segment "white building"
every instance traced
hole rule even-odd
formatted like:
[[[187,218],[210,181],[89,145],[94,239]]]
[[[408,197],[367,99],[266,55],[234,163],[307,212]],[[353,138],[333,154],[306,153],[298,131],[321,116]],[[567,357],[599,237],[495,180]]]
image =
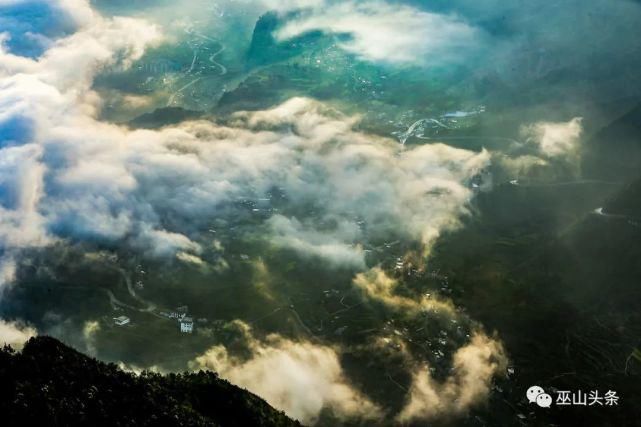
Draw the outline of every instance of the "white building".
[[[126,316],[118,316],[120,317],[113,318],[114,322],[117,326],[123,326],[129,323],[130,323],[130,319]]]
[[[180,329],[182,333],[192,333],[193,331],[193,319],[190,317],[183,317],[180,321]]]

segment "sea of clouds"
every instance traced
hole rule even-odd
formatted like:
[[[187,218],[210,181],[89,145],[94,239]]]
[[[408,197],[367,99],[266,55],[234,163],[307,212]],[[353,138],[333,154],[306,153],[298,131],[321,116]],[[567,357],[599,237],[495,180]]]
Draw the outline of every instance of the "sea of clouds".
[[[500,153],[466,150],[438,143],[404,147],[393,140],[358,131],[359,116],[347,116],[329,105],[301,96],[262,111],[239,111],[218,120],[194,120],[153,130],[132,128],[100,120],[103,100],[92,84],[106,66],[130,67],[150,48],[169,40],[160,23],[138,17],[106,17],[95,11],[87,0],[0,0],[0,76],[0,286],[12,284],[22,251],[64,242],[82,242],[123,246],[148,257],[187,260],[198,263],[204,247],[212,242],[204,231],[213,217],[235,214],[230,207],[241,198],[264,198],[276,187],[285,195],[292,209],[272,214],[264,223],[271,243],[325,263],[329,267],[349,267],[359,272],[353,283],[366,299],[380,303],[389,310],[412,314],[436,306],[456,320],[458,316],[448,300],[411,300],[396,293],[397,283],[378,267],[366,264],[363,246],[368,239],[403,238],[421,243],[424,256],[441,233],[458,227],[474,195],[470,180],[496,160],[509,167],[526,168],[558,157],[575,161],[582,129],[580,118],[558,122],[524,123],[522,134],[532,153],[507,159]],[[312,30],[351,35],[340,46],[364,60],[389,64],[429,64],[432,58],[454,60],[486,42],[487,33],[464,17],[380,1],[340,2],[310,1],[262,3],[284,11],[303,6],[304,11],[274,34],[282,41]],[[245,323],[237,322],[252,356],[243,361],[218,345],[192,361],[192,368],[207,367],[266,398],[271,404],[306,422],[314,422],[324,408],[330,408],[340,417],[380,417],[384,410],[349,383],[340,364],[341,348],[310,341],[295,341],[277,334],[259,339]],[[453,373],[443,383],[432,379],[425,364],[406,355],[413,376],[405,408],[394,416],[400,423],[463,411],[487,397],[492,378],[504,368],[507,359],[499,341],[479,331],[453,355]],[[0,340],[16,345],[36,332],[18,323],[0,323]],[[314,217],[293,214],[314,205]],[[95,336],[97,325],[89,324],[86,335]],[[367,236],[358,222],[369,224]]]

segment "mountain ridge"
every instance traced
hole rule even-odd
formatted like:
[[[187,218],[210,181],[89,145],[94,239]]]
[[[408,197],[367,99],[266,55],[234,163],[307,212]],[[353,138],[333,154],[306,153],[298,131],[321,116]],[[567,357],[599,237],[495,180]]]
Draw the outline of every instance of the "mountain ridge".
[[[48,336],[30,338],[20,353],[7,346],[0,350],[0,409],[7,426],[47,424],[57,426],[89,425],[96,426],[155,426],[165,425],[188,426],[293,426],[302,426],[257,396],[218,377],[214,372],[201,372],[163,375],[147,371],[139,375],[124,371],[112,363],[105,363],[89,357]]]

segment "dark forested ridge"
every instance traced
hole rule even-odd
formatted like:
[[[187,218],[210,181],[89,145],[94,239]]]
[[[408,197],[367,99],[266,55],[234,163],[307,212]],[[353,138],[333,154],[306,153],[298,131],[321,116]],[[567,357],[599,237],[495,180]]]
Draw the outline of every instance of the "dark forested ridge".
[[[82,354],[49,337],[36,337],[28,341],[20,353],[8,347],[0,350],[0,409],[4,426],[29,425],[54,425],[59,426],[82,425],[99,425],[120,426],[137,425],[191,426],[299,426],[300,424],[268,405],[264,400],[218,377],[215,373],[207,372],[162,375],[154,373],[144,373],[138,376],[121,370],[116,365],[103,363]]]

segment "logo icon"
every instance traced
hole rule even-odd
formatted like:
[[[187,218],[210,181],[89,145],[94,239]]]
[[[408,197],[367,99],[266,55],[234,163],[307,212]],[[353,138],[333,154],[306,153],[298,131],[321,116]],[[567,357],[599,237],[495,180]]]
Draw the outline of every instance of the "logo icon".
[[[530,404],[531,403],[536,403],[540,407],[545,408],[549,408],[552,403],[552,399],[551,395],[547,394],[542,387],[538,386],[532,386],[526,391],[526,396]]]
[[[544,408],[548,408],[551,406],[552,402],[552,398],[549,394],[545,393],[540,393],[536,398],[536,402],[539,406],[540,407]]]
[[[532,386],[527,390],[526,395],[529,402],[530,403],[536,403],[537,396],[538,396],[545,393],[544,389],[542,387],[538,386],[534,385],[536,386]]]
[[[620,397],[615,390],[609,390],[603,395],[599,390],[591,390],[588,392],[581,390],[574,391],[566,390],[558,390],[552,389],[557,396],[554,402],[552,395],[545,392],[543,388],[535,385],[528,388],[526,392],[526,396],[530,404],[534,403],[542,408],[550,408],[554,403],[557,407],[568,406],[618,406]]]

